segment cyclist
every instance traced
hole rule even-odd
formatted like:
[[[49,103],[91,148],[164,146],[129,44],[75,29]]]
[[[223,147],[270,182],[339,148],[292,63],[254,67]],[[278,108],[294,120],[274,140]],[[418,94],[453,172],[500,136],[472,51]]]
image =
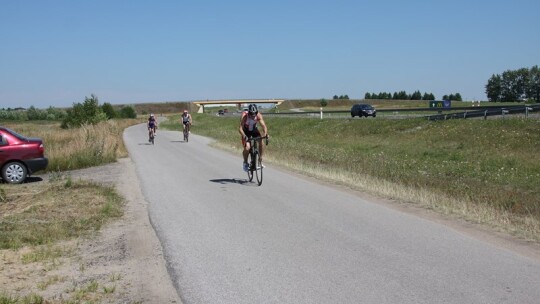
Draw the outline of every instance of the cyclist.
[[[249,136],[256,137],[263,137],[267,136],[268,132],[267,126],[264,120],[262,114],[258,110],[256,104],[250,104],[248,107],[248,112],[244,111],[240,122],[239,131],[242,137],[242,143],[244,147],[243,154],[243,170],[247,172],[249,168],[247,161],[248,156],[250,148],[250,144],[248,141]],[[262,158],[264,150],[262,143],[262,139],[259,139],[259,156],[262,164]],[[257,127],[258,122],[262,128],[262,134]]]
[[[147,123],[147,127],[149,132],[149,138],[151,133],[153,131],[155,137],[156,133],[157,127],[157,123],[154,114],[152,113],[148,119]],[[150,137],[149,140],[150,142]]]
[[[192,123],[192,117],[188,112],[187,110],[184,110],[182,115],[181,118],[183,126],[183,131],[186,131],[186,127],[188,132],[190,131],[190,127]]]

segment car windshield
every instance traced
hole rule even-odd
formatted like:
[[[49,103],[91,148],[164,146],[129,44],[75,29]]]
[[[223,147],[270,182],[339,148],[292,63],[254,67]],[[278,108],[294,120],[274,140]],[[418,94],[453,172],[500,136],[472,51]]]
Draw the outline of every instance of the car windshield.
[[[362,108],[365,109],[369,110],[373,109],[373,107],[369,105],[362,105]]]

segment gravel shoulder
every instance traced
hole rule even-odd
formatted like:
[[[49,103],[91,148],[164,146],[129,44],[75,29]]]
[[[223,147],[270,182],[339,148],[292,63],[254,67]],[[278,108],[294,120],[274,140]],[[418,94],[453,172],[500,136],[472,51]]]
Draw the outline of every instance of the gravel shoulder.
[[[149,220],[147,209],[147,203],[143,197],[134,165],[131,159],[127,158],[113,164],[72,172],[72,178],[88,178],[96,181],[115,185],[118,192],[126,199],[125,214],[119,221],[107,226],[97,238],[84,245],[80,253],[92,268],[92,272],[107,274],[111,273],[120,274],[122,285],[118,290],[120,297],[117,302],[128,303],[138,302],[147,303],[181,303],[167,271],[161,245]]]
[[[120,275],[122,284],[118,289],[120,297],[117,302],[130,303],[136,302],[149,303],[181,303],[167,271],[161,245],[149,220],[147,209],[147,203],[143,197],[134,165],[130,158],[126,158],[112,164],[70,172],[73,178],[89,179],[99,182],[115,185],[117,190],[126,200],[125,216],[117,222],[110,224],[101,232],[99,237],[82,246],[80,254],[92,268],[91,272],[97,275],[114,273]]]

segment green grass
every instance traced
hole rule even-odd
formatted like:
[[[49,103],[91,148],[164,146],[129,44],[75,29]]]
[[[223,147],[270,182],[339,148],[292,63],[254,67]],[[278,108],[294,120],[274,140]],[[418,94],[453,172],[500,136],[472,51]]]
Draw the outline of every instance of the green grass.
[[[305,168],[315,168],[319,171],[335,172],[350,177],[348,181],[338,181],[352,187],[399,199],[412,200],[411,198],[386,194],[384,189],[367,189],[362,185],[355,185],[354,181],[358,176],[392,184],[417,193],[427,193],[434,198],[428,203],[430,208],[443,210],[447,213],[462,214],[467,219],[488,224],[512,232],[523,231],[523,237],[540,241],[540,188],[537,184],[540,180],[540,124],[539,120],[518,118],[479,120],[453,120],[430,122],[424,119],[391,120],[387,119],[326,119],[275,117],[267,115],[266,120],[271,138],[265,159],[280,165],[301,164]],[[240,153],[241,148],[238,131],[239,117],[218,117],[210,115],[195,114],[193,132],[218,139],[221,146]],[[179,129],[180,125],[176,123],[162,125],[174,129]]]
[[[123,199],[111,188],[101,186],[93,183],[81,181],[71,182],[68,187],[61,181],[54,181],[49,185],[45,184],[38,190],[33,189],[27,190],[32,185],[8,185],[6,191],[12,195],[13,204],[20,205],[20,210],[0,217],[0,249],[15,249],[28,245],[32,246],[52,244],[58,240],[63,240],[81,236],[89,232],[99,230],[106,221],[111,218],[119,217],[123,214],[122,205]],[[9,210],[9,204],[0,205],[0,210]],[[47,256],[55,253],[46,251],[42,255]],[[15,189],[19,191],[27,194],[20,196]],[[30,261],[37,258],[29,257]]]
[[[34,294],[27,295],[22,297],[10,295],[5,293],[0,292],[0,304],[39,304],[46,303],[42,297],[38,295]]]

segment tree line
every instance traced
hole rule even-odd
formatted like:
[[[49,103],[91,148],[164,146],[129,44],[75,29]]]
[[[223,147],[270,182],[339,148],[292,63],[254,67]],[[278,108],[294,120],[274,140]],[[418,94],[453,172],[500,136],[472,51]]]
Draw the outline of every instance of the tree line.
[[[13,121],[43,120],[62,120],[67,114],[65,110],[57,108],[51,107],[47,109],[38,109],[32,106],[26,110],[18,108],[19,109],[4,108],[0,110],[0,120]]]
[[[72,108],[66,110],[52,107],[44,110],[38,109],[33,106],[27,109],[13,109],[9,108],[0,110],[0,120],[19,121],[46,120],[57,121],[61,121],[62,128],[67,128],[78,127],[84,124],[93,124],[110,119],[117,118],[136,118],[137,115],[135,109],[131,106],[123,106],[116,110],[110,103],[106,103],[99,105],[98,97],[92,94],[90,98],[86,97],[83,103],[74,103]]]
[[[490,102],[504,102],[525,101],[529,100],[538,102],[540,99],[540,70],[537,64],[529,69],[527,68],[522,68],[515,70],[509,70],[505,71],[501,74],[493,74],[485,86],[486,90],[485,91]]]
[[[366,93],[364,99],[378,99],[401,100],[434,100],[436,99],[433,93],[428,93],[426,92],[423,94],[418,90],[413,93],[409,95],[406,91],[394,92],[393,94],[388,92],[372,93]],[[460,93],[456,93],[454,94],[444,95],[443,100],[463,101]]]

